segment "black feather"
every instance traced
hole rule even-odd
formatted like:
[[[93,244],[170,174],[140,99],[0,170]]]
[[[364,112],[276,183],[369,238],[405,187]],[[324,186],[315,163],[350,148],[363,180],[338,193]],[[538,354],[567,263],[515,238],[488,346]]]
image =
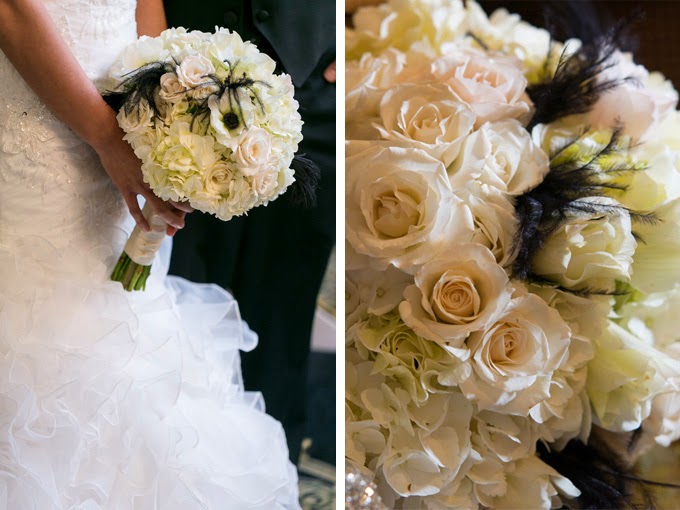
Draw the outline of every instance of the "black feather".
[[[162,75],[173,70],[172,64],[168,62],[153,62],[143,66],[136,70],[127,74],[115,91],[108,91],[103,94],[105,100],[117,113],[123,107],[127,116],[145,100],[153,110],[156,117],[161,117],[161,113],[155,101],[155,94],[160,84],[160,80]]]
[[[566,47],[558,62],[554,75],[546,77],[544,81],[528,86],[526,91],[534,104],[535,112],[527,127],[530,132],[536,124],[546,124],[570,115],[587,113],[604,93],[631,79],[598,80],[601,73],[614,65],[612,55],[620,46],[620,40],[624,39],[625,25],[622,21],[605,34],[585,43],[574,53],[568,54]],[[546,59],[547,66],[550,59]]]
[[[622,452],[626,452],[628,443],[635,440],[636,433],[611,433],[595,426],[586,445],[581,440],[571,440],[562,451],[552,450],[541,442],[537,446],[538,456],[562,475],[568,478],[582,493],[577,500],[578,508],[587,509],[638,509],[641,502],[645,509],[654,509],[654,501],[647,487],[656,486],[680,490],[680,485],[652,481],[641,478],[636,475],[631,462]]]
[[[536,187],[517,197],[515,203],[515,211],[519,224],[516,236],[517,256],[513,265],[513,275],[519,279],[546,282],[531,272],[531,259],[543,246],[548,237],[572,217],[597,217],[629,214],[634,223],[654,223],[658,220],[653,213],[634,211],[617,204],[600,203],[589,199],[611,196],[626,189],[626,185],[612,181],[613,178],[643,170],[639,165],[631,165],[626,155],[629,148],[629,142],[621,136],[621,127],[616,127],[608,141],[586,154],[580,151],[578,143],[587,133],[581,135],[550,155],[550,169],[543,181]],[[608,294],[615,291],[607,289],[594,292]],[[574,157],[565,157],[575,151]],[[608,165],[600,165],[606,159]]]
[[[303,154],[295,156],[291,164],[291,168],[295,173],[295,181],[290,188],[290,199],[293,204],[301,205],[304,207],[312,207],[316,205],[316,192],[319,183],[321,171],[317,164],[308,158]]]

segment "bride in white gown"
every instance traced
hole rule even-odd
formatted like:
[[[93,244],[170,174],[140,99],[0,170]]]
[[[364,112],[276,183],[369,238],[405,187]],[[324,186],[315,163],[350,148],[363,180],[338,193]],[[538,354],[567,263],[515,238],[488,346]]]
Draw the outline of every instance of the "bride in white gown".
[[[166,275],[169,243],[161,250],[145,292],[129,293],[108,278],[134,222],[124,203],[137,215],[136,194],[144,195],[173,227],[182,227],[182,213],[154,198],[141,181],[139,165],[95,87],[106,88],[106,72],[122,49],[137,37],[136,13],[140,28],[153,23],[161,0],[122,0],[0,0],[0,353],[0,510],[98,510],[289,509],[298,508],[295,469],[289,461],[282,426],[263,412],[261,398],[243,392],[238,351],[252,349],[257,339],[240,320],[236,302],[217,286],[199,285]]]

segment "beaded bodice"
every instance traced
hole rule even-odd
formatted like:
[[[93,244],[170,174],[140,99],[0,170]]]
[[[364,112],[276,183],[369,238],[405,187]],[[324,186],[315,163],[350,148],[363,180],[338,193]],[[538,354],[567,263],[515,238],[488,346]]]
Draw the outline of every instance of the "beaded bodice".
[[[0,52],[0,188],[0,248],[36,235],[58,249],[70,245],[91,244],[92,239],[111,240],[111,230],[119,229],[126,220],[124,204],[102,168],[94,151],[65,125],[55,118],[27,85],[4,54]],[[102,90],[111,86],[107,77],[109,69],[124,47],[136,39],[135,0],[42,0],[65,41],[89,78]]]

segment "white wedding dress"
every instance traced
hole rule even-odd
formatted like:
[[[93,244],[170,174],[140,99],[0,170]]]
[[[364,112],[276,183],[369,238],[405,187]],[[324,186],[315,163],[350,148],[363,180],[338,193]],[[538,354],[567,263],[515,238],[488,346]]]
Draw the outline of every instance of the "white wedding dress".
[[[257,509],[268,510],[298,508],[295,468],[290,464],[282,426],[262,411],[261,397],[243,392],[238,351],[253,349],[257,338],[239,318],[238,306],[231,296],[214,285],[199,285],[166,275],[170,245],[166,244],[155,262],[146,292],[128,293],[109,277],[133,224],[124,204],[90,147],[53,117],[0,52],[0,510],[130,510]],[[104,88],[106,72],[123,48],[136,38],[135,0],[43,0],[54,21],[89,77]]]

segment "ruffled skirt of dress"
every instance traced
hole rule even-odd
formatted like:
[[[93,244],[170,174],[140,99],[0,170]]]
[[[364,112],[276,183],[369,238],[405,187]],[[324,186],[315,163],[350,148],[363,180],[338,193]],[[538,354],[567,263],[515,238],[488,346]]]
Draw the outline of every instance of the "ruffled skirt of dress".
[[[237,304],[230,295],[216,286],[194,284],[179,278],[165,276],[170,246],[156,263],[146,292],[128,293],[106,276],[117,256],[110,246],[93,247],[87,254],[54,249],[47,240],[23,236],[0,244],[0,510],[131,510],[256,509],[269,510],[297,508],[296,472],[289,460],[282,426],[262,411],[261,397],[243,391],[238,350],[251,350],[258,340],[240,319]]]

